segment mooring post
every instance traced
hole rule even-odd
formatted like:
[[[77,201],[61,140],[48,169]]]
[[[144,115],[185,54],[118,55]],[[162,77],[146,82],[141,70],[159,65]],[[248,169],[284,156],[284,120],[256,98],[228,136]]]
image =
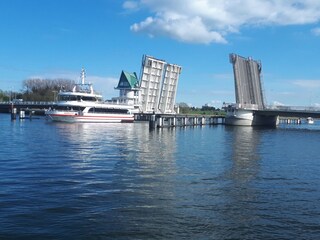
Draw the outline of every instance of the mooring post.
[[[154,113],[153,115],[151,115],[149,122],[149,128],[151,129],[155,129],[156,127],[156,117]]]
[[[163,127],[163,119],[160,115],[157,120],[158,124],[156,125],[159,127]]]
[[[29,115],[30,120],[32,120],[32,116],[34,115],[35,111],[31,111],[30,110]]]
[[[11,120],[15,120],[16,119],[17,109],[12,107],[11,114]]]
[[[25,117],[25,111],[24,110],[20,110],[19,115],[19,116],[20,119],[24,119]]]

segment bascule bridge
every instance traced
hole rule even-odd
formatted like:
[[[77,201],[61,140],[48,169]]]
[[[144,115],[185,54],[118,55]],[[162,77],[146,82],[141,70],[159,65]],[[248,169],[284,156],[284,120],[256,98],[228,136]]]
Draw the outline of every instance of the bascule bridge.
[[[267,106],[266,103],[263,89],[262,78],[262,66],[260,61],[254,60],[250,57],[246,58],[232,53],[229,55],[229,59],[233,66],[235,92],[236,104],[224,106],[227,111],[226,124],[235,125],[277,125],[278,123],[279,117],[304,118],[311,117],[320,118],[320,109],[312,107],[301,107],[279,106]]]
[[[236,103],[239,104],[239,107],[246,108],[254,109],[255,110],[260,109],[264,109],[265,107],[261,74],[262,69],[261,62],[254,60],[251,58],[245,58],[235,54],[230,54],[229,58],[231,63],[233,64],[233,68],[235,85],[235,91]]]

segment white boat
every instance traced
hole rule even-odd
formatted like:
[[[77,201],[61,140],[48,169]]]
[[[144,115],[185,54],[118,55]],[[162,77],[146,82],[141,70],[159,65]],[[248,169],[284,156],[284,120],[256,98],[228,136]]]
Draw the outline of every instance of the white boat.
[[[306,119],[308,124],[314,124],[314,119],[311,117],[309,117]]]
[[[82,68],[81,75],[81,82],[73,87],[72,91],[60,91],[58,94],[58,100],[55,106],[51,109],[45,111],[47,118],[53,121],[70,122],[99,122],[103,123],[128,122],[134,122],[134,114],[131,112],[135,109],[133,105],[121,104],[110,102],[104,102],[102,96],[94,91],[91,83],[85,83],[85,72]]]

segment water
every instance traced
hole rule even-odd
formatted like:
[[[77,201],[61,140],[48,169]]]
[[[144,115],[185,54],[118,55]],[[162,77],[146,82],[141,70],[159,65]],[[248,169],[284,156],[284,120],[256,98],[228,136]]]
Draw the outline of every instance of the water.
[[[0,135],[1,139],[0,160],[0,239],[320,239],[320,162],[319,151],[320,125],[283,125],[276,129],[217,126],[191,127],[150,131],[146,123],[122,124],[68,124],[47,122],[44,118],[11,122],[9,114],[0,114]]]

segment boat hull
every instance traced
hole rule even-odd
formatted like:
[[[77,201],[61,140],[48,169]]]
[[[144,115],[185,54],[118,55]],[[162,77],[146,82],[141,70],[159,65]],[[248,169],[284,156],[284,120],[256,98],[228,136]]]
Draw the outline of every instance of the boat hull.
[[[91,113],[83,114],[79,114],[76,112],[66,113],[68,112],[46,112],[46,115],[50,120],[58,122],[78,123],[82,122],[103,123],[115,123],[130,122],[134,122],[134,115],[132,114],[89,114]]]

